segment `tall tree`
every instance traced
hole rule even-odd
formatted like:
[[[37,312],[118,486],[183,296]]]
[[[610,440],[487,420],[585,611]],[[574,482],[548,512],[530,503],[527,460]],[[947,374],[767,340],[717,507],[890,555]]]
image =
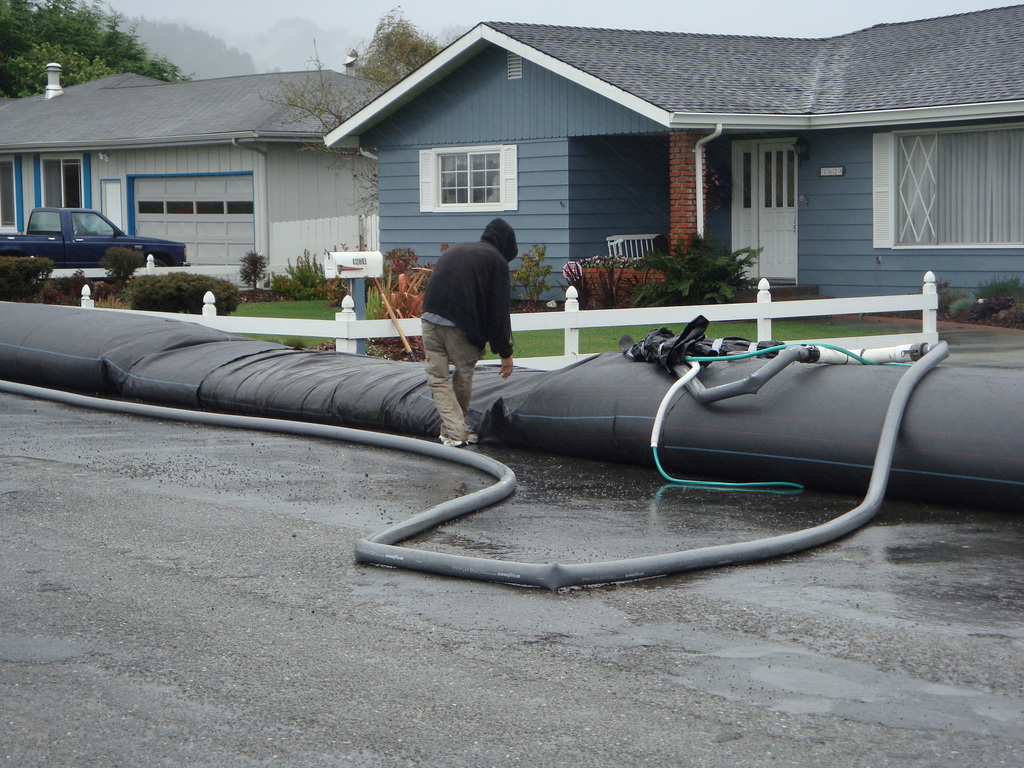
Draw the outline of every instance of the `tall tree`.
[[[87,3],[80,0],[46,0],[39,2],[24,0],[0,0],[0,97],[24,97],[42,93],[46,84],[45,64],[56,62],[62,65],[62,84],[73,85],[116,73],[129,72],[161,80],[176,81],[187,79],[178,67],[165,58],[153,55],[137,38],[133,30],[126,32],[117,28],[123,18],[100,2]]]
[[[400,8],[395,8],[380,18],[373,37],[366,49],[361,53],[356,68],[356,75],[388,85],[393,85],[424,64],[444,47],[438,39],[420,30],[403,16]]]

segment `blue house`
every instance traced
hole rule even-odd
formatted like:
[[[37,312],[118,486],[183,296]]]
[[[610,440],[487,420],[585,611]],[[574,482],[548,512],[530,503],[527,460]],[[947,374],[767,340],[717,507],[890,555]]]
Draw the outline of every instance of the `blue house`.
[[[326,136],[327,145],[371,147],[378,156],[381,248],[410,247],[431,260],[445,243],[476,238],[488,219],[501,215],[516,228],[522,250],[543,243],[553,265],[606,252],[608,236],[664,232],[674,241],[706,229],[733,248],[763,247],[756,274],[774,282],[817,286],[823,295],[846,296],[917,291],[926,270],[953,287],[970,288],[994,276],[1024,272],[1024,5],[912,22],[881,25],[829,39],[792,39],[631,31],[488,22],[480,24]]]

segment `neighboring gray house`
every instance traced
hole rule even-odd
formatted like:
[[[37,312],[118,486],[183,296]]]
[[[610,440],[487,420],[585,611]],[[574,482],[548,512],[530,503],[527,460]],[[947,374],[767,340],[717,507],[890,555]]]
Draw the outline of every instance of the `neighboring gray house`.
[[[665,233],[677,240],[705,227],[733,247],[763,247],[757,273],[774,281],[815,285],[826,295],[861,295],[918,290],[927,269],[955,287],[970,288],[995,275],[1024,273],[1024,5],[913,22],[882,25],[830,39],[794,39],[645,32],[488,22],[479,25],[326,136],[328,145],[373,147],[379,158],[382,250],[405,245],[432,259],[442,243],[475,238],[490,216],[503,216],[517,229],[522,250],[542,242],[554,264],[605,252],[607,235]]]
[[[29,209],[45,205],[95,207],[130,233],[186,241],[192,264],[237,266],[239,258],[252,249],[269,257],[271,269],[279,271],[308,249],[314,253],[345,244],[356,250],[361,238],[376,238],[375,225],[360,233],[360,197],[366,195],[358,178],[374,174],[374,160],[356,152],[341,156],[321,151],[323,130],[311,119],[296,121],[291,112],[267,100],[286,83],[298,88],[316,82],[319,72],[291,72],[168,83],[125,73],[62,89],[58,68],[52,67],[46,94],[5,102],[0,108],[0,233],[22,230]],[[352,99],[354,109],[382,91],[379,85],[346,74],[322,73],[339,99]]]

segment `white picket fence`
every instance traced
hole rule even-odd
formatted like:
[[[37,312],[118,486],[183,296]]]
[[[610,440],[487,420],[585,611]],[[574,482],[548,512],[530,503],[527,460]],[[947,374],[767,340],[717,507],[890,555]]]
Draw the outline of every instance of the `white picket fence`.
[[[770,283],[765,279],[760,280],[756,301],[749,303],[604,310],[580,310],[576,290],[571,287],[567,290],[564,311],[511,315],[513,332],[559,329],[565,334],[563,355],[540,358],[516,358],[516,363],[531,368],[556,369],[589,356],[579,352],[579,332],[584,328],[642,326],[652,329],[667,326],[677,331],[700,314],[715,322],[757,321],[757,341],[773,339],[772,320],[914,311],[922,312],[921,330],[899,334],[830,338],[827,342],[855,350],[925,342],[938,343],[937,319],[938,299],[935,276],[929,271],[925,276],[920,294],[799,300],[772,302]],[[334,320],[241,317],[217,315],[213,294],[207,292],[203,315],[197,316],[151,312],[146,314],[183,320],[234,333],[292,337],[334,338],[338,352],[356,352],[359,340],[398,337],[395,325],[389,320],[360,320],[356,318],[351,297],[346,297]],[[397,321],[406,337],[420,336],[420,319],[414,318]],[[93,306],[87,286],[83,290],[82,307]],[[784,339],[788,342],[814,342],[822,339]],[[118,312],[131,310],[100,310]]]

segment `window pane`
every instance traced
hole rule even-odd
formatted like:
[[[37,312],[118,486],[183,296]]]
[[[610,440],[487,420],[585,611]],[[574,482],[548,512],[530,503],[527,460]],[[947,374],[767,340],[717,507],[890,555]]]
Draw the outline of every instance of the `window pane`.
[[[82,202],[81,164],[79,160],[65,159],[50,159],[42,161],[43,203],[44,207],[81,207]]]
[[[1024,242],[1024,203],[1024,172],[1022,168],[1024,141],[1024,129],[938,134],[935,165],[937,189],[936,221],[938,242],[954,244],[1008,244]]]
[[[501,202],[501,153],[491,152],[489,153],[469,153],[440,155],[440,202],[445,205],[460,204],[492,204]]]
[[[30,215],[27,232],[31,234],[36,234],[61,233],[61,227],[60,214],[57,212],[45,211],[38,211]]]
[[[196,201],[196,211],[199,214],[214,215],[223,215],[225,211],[225,206],[223,201]]]
[[[190,215],[195,213],[194,204],[192,201],[167,201],[166,206],[167,214],[172,215]]]
[[[15,212],[14,167],[13,161],[0,161],[0,226],[11,227],[16,225]]]
[[[139,207],[139,213],[144,214],[164,214],[164,203],[161,201],[140,201],[138,205]]]
[[[228,214],[254,214],[254,205],[252,201],[227,201],[226,206]]]
[[[471,166],[472,172],[470,182],[472,190],[472,202],[477,203],[495,203],[500,202],[500,157],[496,152],[486,154],[475,154],[471,156]]]
[[[81,186],[81,169],[78,161],[70,161],[66,160],[62,162],[64,202],[64,207],[81,207],[82,203]]]
[[[745,152],[743,155],[743,163],[742,167],[743,179],[742,185],[743,187],[743,208],[748,209],[752,207],[752,152]]]
[[[469,177],[468,172],[468,156],[464,154],[440,156],[441,181],[440,185],[441,191],[441,204],[463,204],[468,202]]]
[[[107,222],[97,215],[92,213],[73,213],[72,220],[73,234],[79,236],[94,236],[113,237],[113,229]]]
[[[786,157],[786,168],[787,172],[786,179],[786,207],[795,207],[796,169],[796,153],[792,150],[788,150]]]
[[[43,194],[42,199],[44,207],[61,207],[63,203],[61,160],[43,160],[42,165]]]
[[[901,136],[898,143],[898,223],[897,242],[901,244],[934,244],[937,240],[934,222],[937,191],[934,162],[936,147],[936,133]]]

